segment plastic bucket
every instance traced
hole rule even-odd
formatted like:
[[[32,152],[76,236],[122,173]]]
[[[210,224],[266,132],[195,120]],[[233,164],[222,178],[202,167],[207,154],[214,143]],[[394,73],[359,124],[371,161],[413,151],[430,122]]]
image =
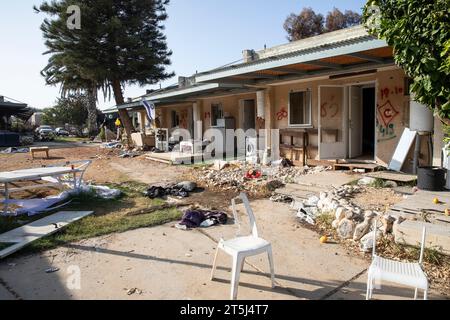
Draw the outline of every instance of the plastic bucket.
[[[446,174],[447,170],[439,167],[420,167],[418,170],[418,188],[422,190],[433,191],[443,191],[446,184]]]

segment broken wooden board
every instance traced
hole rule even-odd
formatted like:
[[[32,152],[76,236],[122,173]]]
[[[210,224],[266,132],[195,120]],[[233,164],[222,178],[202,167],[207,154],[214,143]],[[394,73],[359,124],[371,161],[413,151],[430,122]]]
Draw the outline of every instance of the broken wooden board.
[[[413,183],[411,182],[417,181],[417,175],[411,175],[402,173],[387,171],[382,171],[378,172],[370,173],[364,175],[371,178],[381,179],[383,180],[392,181],[404,183]]]
[[[363,170],[371,172],[375,172],[381,166],[376,164],[360,163],[337,163],[332,165],[335,172],[339,169],[346,169],[351,171],[358,170]]]
[[[11,245],[0,251],[0,260],[16,252],[33,242],[42,238],[53,234],[70,224],[94,213],[91,211],[78,211],[76,212],[62,211],[33,222],[29,224],[0,235],[0,243],[11,244]]]

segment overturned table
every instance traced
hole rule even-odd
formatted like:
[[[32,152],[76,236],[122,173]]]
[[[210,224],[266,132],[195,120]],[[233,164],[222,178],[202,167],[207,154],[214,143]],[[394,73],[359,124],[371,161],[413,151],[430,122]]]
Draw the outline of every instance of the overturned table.
[[[3,191],[0,188],[0,194],[3,194],[5,198],[4,203],[3,214],[7,213],[10,196],[11,193],[21,191],[42,188],[46,187],[63,186],[63,178],[68,175],[70,177],[69,182],[71,187],[78,189],[81,185],[82,178],[85,171],[90,162],[91,161],[75,162],[77,163],[83,163],[79,166],[75,168],[75,163],[68,163],[67,166],[62,166],[46,167],[31,169],[20,170],[4,172],[0,172],[0,182],[4,187]],[[52,178],[45,180],[51,182],[44,184],[36,184],[28,186],[18,186],[16,182],[35,181],[43,180],[43,178]],[[14,187],[10,189],[10,185]]]

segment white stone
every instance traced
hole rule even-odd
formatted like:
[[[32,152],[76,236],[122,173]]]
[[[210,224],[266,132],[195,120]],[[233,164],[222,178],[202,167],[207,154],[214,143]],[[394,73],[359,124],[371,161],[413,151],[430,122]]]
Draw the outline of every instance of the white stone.
[[[350,239],[353,237],[354,233],[355,225],[353,221],[348,219],[343,219],[339,224],[337,230],[338,235],[342,238],[345,239]]]
[[[337,221],[339,222],[345,218],[345,209],[342,207],[340,207],[336,209],[336,211],[335,216]]]
[[[376,180],[375,178],[374,178],[367,177],[363,178],[358,181],[358,185],[363,186],[365,186],[373,184],[377,181]]]

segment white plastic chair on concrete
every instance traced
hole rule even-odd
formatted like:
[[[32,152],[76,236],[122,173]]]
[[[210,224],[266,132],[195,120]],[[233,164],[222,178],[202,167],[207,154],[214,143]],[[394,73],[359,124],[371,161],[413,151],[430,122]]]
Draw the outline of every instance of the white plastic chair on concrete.
[[[247,236],[239,236],[231,240],[226,241],[221,239],[218,244],[211,274],[211,279],[213,281],[219,250],[222,250],[233,258],[231,290],[231,300],[236,300],[238,291],[239,279],[244,266],[245,260],[247,257],[259,255],[267,252],[269,261],[271,275],[272,287],[273,289],[275,286],[274,265],[273,261],[272,248],[271,244],[267,241],[259,237],[254,214],[251,208],[246,194],[242,193],[240,196],[232,200],[232,206],[235,223],[238,224],[240,230],[239,222],[236,207],[236,200],[242,200],[249,218],[252,234]]]
[[[372,299],[373,291],[375,284],[379,284],[383,281],[391,282],[410,287],[415,288],[415,294],[414,299],[417,300],[419,289],[424,291],[424,300],[427,300],[429,287],[427,277],[422,268],[426,239],[426,229],[424,226],[423,231],[419,263],[408,263],[385,259],[376,255],[376,247],[377,225],[375,221],[374,233],[373,260],[368,272],[368,278],[366,300]]]

